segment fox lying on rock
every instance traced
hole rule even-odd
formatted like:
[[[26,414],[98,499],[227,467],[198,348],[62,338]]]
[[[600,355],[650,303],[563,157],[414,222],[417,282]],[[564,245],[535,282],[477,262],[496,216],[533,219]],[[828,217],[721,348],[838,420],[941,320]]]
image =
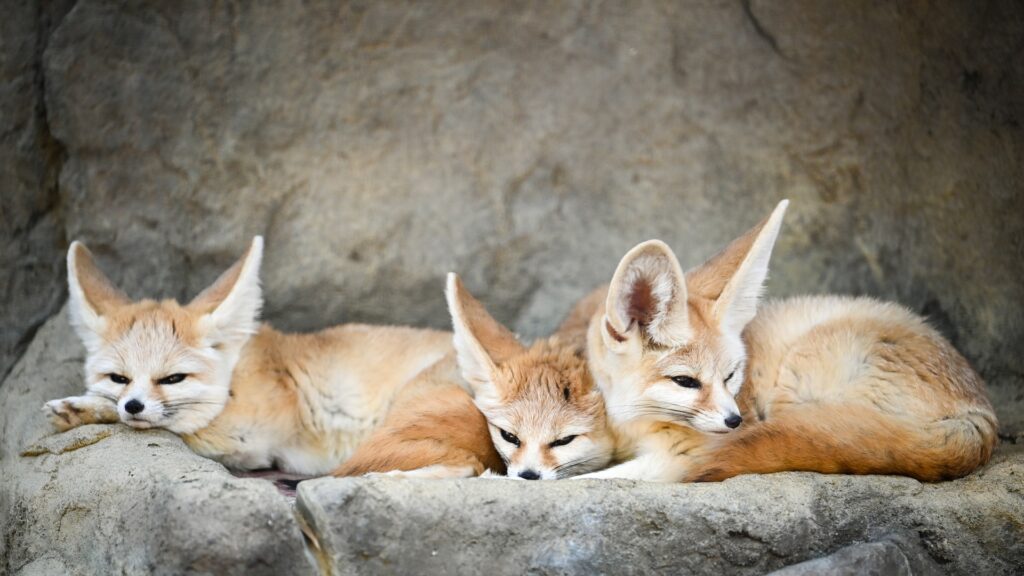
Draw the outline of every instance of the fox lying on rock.
[[[611,426],[616,434],[619,464],[585,477],[681,481],[716,481],[740,474],[794,470],[857,474],[900,474],[930,482],[963,476],[987,462],[997,441],[997,420],[981,379],[942,336],[906,308],[869,299],[831,296],[791,298],[757,309],[770,257],[788,202],[782,201],[771,216],[706,263],[684,274],[670,247],[656,240],[638,245],[622,259],[609,286],[587,297],[605,303],[591,316],[587,353],[591,370],[604,395]]]
[[[132,302],[100,272],[84,244],[73,242],[67,257],[72,324],[86,347],[86,394],[46,402],[44,411],[59,431],[90,423],[122,422],[134,428],[163,428],[179,434],[194,451],[242,471],[271,467],[299,475],[385,473],[418,477],[459,477],[504,472],[506,461],[518,478],[551,478],[598,469],[607,464],[612,452],[601,397],[587,373],[582,353],[586,337],[583,324],[527,348],[491,317],[451,274],[447,293],[455,327],[455,335],[435,330],[346,324],[311,334],[284,334],[257,322],[262,300],[259,284],[262,239],[257,237],[244,257],[186,306],[172,300]]]
[[[256,321],[262,301],[258,277],[263,242],[258,236],[244,257],[186,306],[171,300],[132,302],[105,278],[82,243],[72,243],[68,257],[71,320],[87,349],[85,394],[48,402],[43,409],[60,431],[91,422],[122,422],[136,428],[160,427],[179,434],[193,450],[239,470],[275,467],[292,474],[349,476],[370,473],[429,478],[477,476],[489,470],[522,479],[625,478],[666,481],[715,481],[740,474],[800,470],[826,473],[901,474],[929,482],[959,477],[988,462],[996,442],[997,421],[982,381],[950,343],[907,309],[866,298],[828,296],[793,298],[758,307],[771,253],[788,203],[783,200],[771,216],[706,263],[684,274],[671,248],[656,239],[638,245],[621,260],[610,284],[583,299],[555,335],[526,346],[487,313],[451,273],[446,292],[454,332],[347,324],[312,334],[284,334]]]

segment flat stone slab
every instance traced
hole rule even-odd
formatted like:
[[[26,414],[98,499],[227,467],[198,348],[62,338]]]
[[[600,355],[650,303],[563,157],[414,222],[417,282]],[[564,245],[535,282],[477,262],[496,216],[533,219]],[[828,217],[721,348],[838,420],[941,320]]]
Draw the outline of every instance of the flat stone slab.
[[[858,477],[795,473],[740,477],[716,484],[671,485],[624,481],[594,481],[529,482],[508,480],[421,481],[400,479],[317,479],[299,485],[297,506],[317,534],[333,574],[375,573],[470,574],[486,571],[493,574],[637,574],[655,572],[686,574],[759,574],[830,553],[849,544],[898,535],[927,551],[927,558],[913,557],[914,567],[958,574],[1010,574],[1024,565],[1024,449],[1003,446],[992,465],[964,480],[931,485],[900,477]],[[899,562],[911,569],[909,555],[893,558],[888,544],[858,551],[858,559],[871,551],[875,561]]]

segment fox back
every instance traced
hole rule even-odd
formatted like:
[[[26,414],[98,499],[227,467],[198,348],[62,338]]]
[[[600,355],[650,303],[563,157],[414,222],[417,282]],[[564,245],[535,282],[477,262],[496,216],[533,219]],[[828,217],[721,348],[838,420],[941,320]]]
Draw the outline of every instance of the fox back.
[[[812,297],[778,302],[757,313],[771,253],[788,203],[784,200],[768,218],[702,265],[684,274],[670,248],[659,241],[644,242],[622,259],[609,286],[604,307],[592,317],[588,341],[595,376],[604,392],[610,419],[629,452],[659,446],[661,457],[651,459],[657,479],[718,480],[742,473],[793,470],[909,475],[927,481],[962,476],[988,460],[996,441],[996,419],[980,379],[959,353],[924,321],[903,308],[862,298]]]

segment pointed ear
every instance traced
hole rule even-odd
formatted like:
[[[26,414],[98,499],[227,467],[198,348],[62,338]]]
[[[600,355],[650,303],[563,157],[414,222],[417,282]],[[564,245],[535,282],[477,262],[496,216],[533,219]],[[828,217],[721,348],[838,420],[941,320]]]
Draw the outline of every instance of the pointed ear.
[[[714,317],[723,331],[739,334],[754,317],[767,275],[771,253],[779,232],[789,200],[784,200],[779,203],[770,216],[736,240],[703,265],[687,273],[687,280],[692,291],[714,301]]]
[[[192,300],[187,307],[190,311],[202,315],[200,324],[209,337],[217,343],[232,344],[243,344],[258,328],[258,318],[262,304],[262,294],[259,282],[259,274],[263,250],[263,240],[261,236],[255,236],[247,253],[206,289]]]
[[[615,350],[635,335],[644,335],[656,344],[667,346],[680,346],[689,341],[691,334],[688,318],[687,293],[685,278],[675,255],[666,244],[658,240],[651,240],[640,244],[628,252],[619,264],[608,290],[604,331],[605,342]]]
[[[478,399],[483,398],[496,401],[500,395],[495,386],[493,377],[498,364],[525,350],[514,334],[491,317],[481,303],[474,298],[465,288],[456,274],[448,273],[446,289],[446,297],[453,324],[453,340],[461,373],[474,390]]]
[[[114,285],[95,264],[91,253],[82,242],[74,241],[70,246],[67,257],[69,294],[69,306],[72,325],[89,350],[94,349],[105,327],[104,316],[121,306],[130,304],[130,299]]]

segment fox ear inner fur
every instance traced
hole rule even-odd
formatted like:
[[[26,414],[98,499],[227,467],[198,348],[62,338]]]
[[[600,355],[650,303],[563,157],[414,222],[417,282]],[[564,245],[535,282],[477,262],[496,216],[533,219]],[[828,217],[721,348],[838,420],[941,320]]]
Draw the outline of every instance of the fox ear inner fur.
[[[190,310],[202,314],[203,327],[210,338],[217,342],[228,344],[242,343],[258,330],[258,319],[262,305],[262,294],[259,277],[263,248],[263,240],[261,236],[255,236],[249,249],[233,266],[226,271],[210,286],[194,298],[187,306]]]
[[[687,305],[687,290],[684,275],[672,250],[661,240],[651,240],[638,245],[628,252],[619,263],[610,285],[606,303],[605,332],[606,339],[613,349],[619,348],[622,343],[636,335],[643,335],[656,344],[664,346],[681,346],[691,339]]]
[[[478,397],[492,397],[496,400],[500,392],[494,388],[494,373],[499,363],[525,350],[514,334],[494,319],[479,302],[466,290],[456,273],[448,273],[446,289],[446,297],[453,324],[453,340],[459,366],[463,376],[474,390]]]
[[[70,246],[67,258],[69,294],[69,306],[72,324],[80,337],[89,349],[93,350],[106,324],[104,316],[121,306],[130,304],[130,299],[111,282],[96,265],[91,253],[83,243],[75,241]]]

